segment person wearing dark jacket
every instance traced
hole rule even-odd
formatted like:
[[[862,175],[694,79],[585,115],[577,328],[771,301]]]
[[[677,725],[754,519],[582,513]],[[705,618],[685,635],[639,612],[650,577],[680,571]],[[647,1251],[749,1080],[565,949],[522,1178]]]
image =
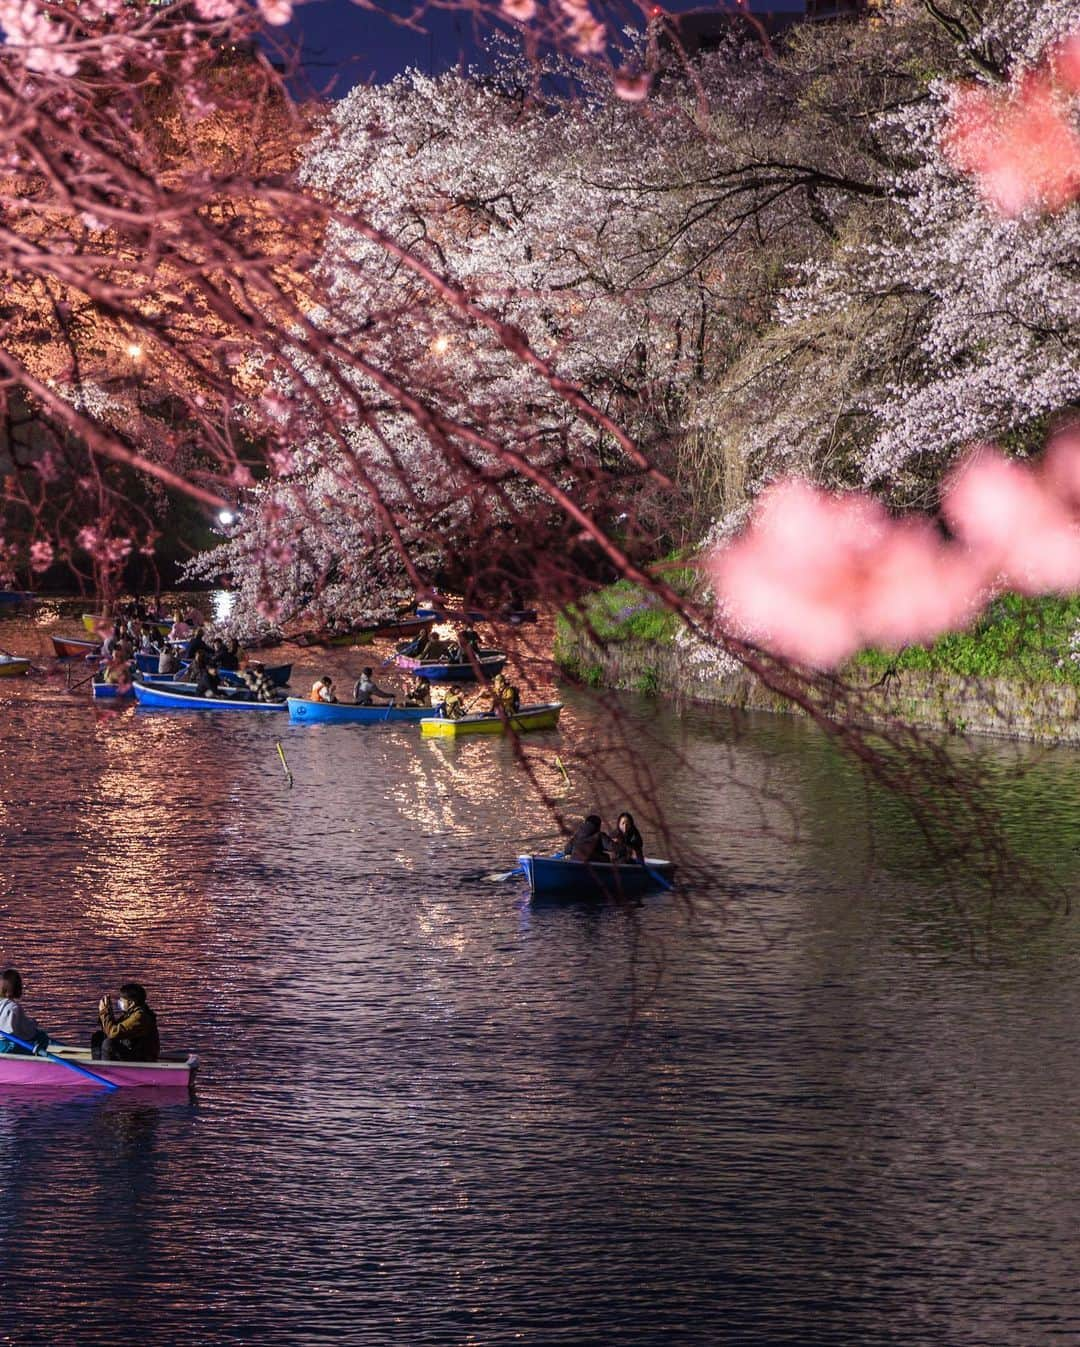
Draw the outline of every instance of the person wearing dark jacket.
[[[595,862],[606,862],[608,858],[605,848],[606,836],[602,830],[601,818],[597,815],[593,814],[586,817],[573,836],[566,851],[569,859],[588,863]]]
[[[625,864],[634,863],[644,865],[643,840],[631,814],[623,811],[618,817],[615,833],[610,840],[611,858],[613,862]]]
[[[120,987],[118,1000],[115,1007],[110,996],[103,996],[98,1007],[99,1029],[91,1036],[91,1054],[94,1059],[122,1061],[156,1061],[160,1054],[160,1041],[155,1012],[147,1005],[147,992],[141,984],[130,982]]]

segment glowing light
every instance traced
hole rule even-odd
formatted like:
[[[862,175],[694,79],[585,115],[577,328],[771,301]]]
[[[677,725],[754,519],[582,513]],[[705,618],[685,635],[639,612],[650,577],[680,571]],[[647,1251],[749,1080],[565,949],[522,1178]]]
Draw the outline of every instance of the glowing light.
[[[126,353],[130,359],[137,360],[141,358],[143,353],[143,348],[139,345],[135,343],[129,343],[126,347]]]
[[[225,527],[232,525],[236,518],[235,513],[226,509],[222,509],[218,514],[217,518],[219,523]]]
[[[445,334],[440,334],[433,339],[430,345],[430,349],[432,353],[438,356],[446,354],[450,347],[450,338]]]

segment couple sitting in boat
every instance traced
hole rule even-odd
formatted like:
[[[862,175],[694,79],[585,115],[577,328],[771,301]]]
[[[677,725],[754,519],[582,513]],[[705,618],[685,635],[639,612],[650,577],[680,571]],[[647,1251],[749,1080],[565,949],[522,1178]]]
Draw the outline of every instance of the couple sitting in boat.
[[[147,992],[141,984],[130,982],[121,986],[117,1000],[105,995],[98,1004],[99,1029],[90,1037],[92,1058],[113,1061],[156,1061],[160,1054],[160,1043],[155,1014],[147,1003]],[[19,1004],[23,988],[21,975],[16,968],[7,968],[0,975],[0,1053],[26,1053],[30,1047],[36,1054],[48,1051],[50,1035]]]
[[[595,814],[589,815],[578,828],[570,842],[566,854],[569,859],[587,863],[644,864],[643,840],[631,814],[624,812],[618,816],[615,832],[610,835],[603,830],[601,817]]]

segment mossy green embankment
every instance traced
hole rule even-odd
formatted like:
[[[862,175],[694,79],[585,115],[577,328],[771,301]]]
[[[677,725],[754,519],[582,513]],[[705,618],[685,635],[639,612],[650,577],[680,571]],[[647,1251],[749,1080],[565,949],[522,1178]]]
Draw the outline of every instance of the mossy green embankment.
[[[865,690],[864,710],[870,720],[902,719],[923,727],[951,733],[984,733],[1042,742],[1080,743],[1080,639],[1073,645],[1080,627],[1080,597],[1031,599],[1011,594],[998,597],[967,631],[946,635],[930,646],[909,646],[898,652],[864,651],[841,672],[844,680]],[[792,709],[744,673],[710,675],[676,642],[679,620],[639,587],[623,581],[591,596],[557,620],[555,658],[569,675],[592,687],[614,687],[646,694],[667,693],[683,698],[760,710],[783,711]]]

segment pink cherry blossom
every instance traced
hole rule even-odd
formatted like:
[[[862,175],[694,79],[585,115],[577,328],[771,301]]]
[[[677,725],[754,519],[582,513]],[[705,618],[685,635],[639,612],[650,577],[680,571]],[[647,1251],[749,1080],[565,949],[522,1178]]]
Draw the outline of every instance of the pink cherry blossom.
[[[947,485],[943,503],[945,515],[957,536],[982,558],[988,572],[997,571],[1005,584],[1023,593],[1034,594],[1080,587],[1080,531],[1071,511],[1055,489],[1052,477],[1006,459],[994,449],[978,451],[963,464]]]
[[[955,96],[953,112],[942,144],[946,154],[958,169],[975,177],[984,196],[1004,214],[1016,215],[1035,207],[1058,212],[1080,195],[1080,136],[1071,122],[1068,101],[1049,70],[1027,73],[1012,92],[1004,96],[974,86],[959,90]],[[1064,66],[1072,74],[1072,59],[1069,55]]]

